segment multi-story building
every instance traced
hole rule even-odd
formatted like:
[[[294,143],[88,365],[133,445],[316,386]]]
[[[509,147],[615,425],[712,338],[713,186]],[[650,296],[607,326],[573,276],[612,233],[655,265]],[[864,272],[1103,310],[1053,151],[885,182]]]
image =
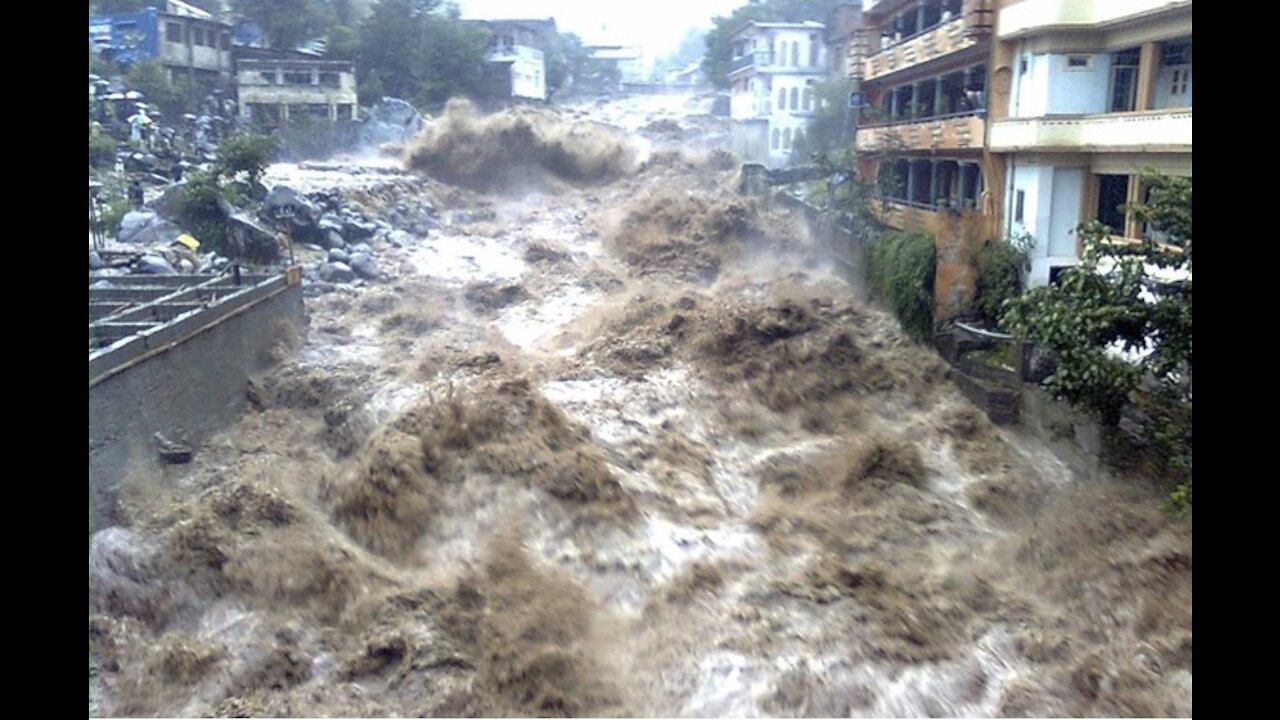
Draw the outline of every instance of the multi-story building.
[[[490,98],[536,100],[545,100],[547,96],[546,68],[544,50],[549,36],[557,33],[554,19],[533,20],[495,19],[480,21],[491,33],[489,52],[486,56],[486,72],[485,79],[486,93]]]
[[[357,88],[354,67],[350,61],[327,61],[302,53],[238,47],[236,54],[236,82],[240,117],[242,121],[268,127],[281,126],[302,118],[332,122],[355,120],[358,113]]]
[[[168,0],[138,12],[93,16],[89,18],[90,47],[107,59],[124,65],[141,60],[157,61],[168,70],[171,82],[182,78],[191,83],[213,88],[231,79],[232,71],[231,24],[218,19],[204,10],[177,0]]]
[[[747,22],[731,36],[733,55],[728,76],[732,91],[730,105],[731,133],[734,150],[746,160],[780,168],[789,162],[793,147],[812,119],[817,101],[815,85],[827,75],[828,64],[824,24],[812,21],[798,23]]]
[[[863,0],[863,42],[851,44],[851,56],[860,54],[861,64],[852,66],[849,73],[859,80],[863,100],[855,142],[861,176],[877,180],[882,201],[878,209],[885,224],[898,229],[932,232],[938,247],[938,275],[935,282],[940,318],[964,307],[972,290],[972,271],[964,260],[967,247],[984,237],[995,237],[998,230],[998,201],[993,190],[1001,186],[1003,176],[998,162],[985,150],[988,66],[991,49],[992,21],[991,0]]]
[[[1002,154],[1007,171],[1002,212],[1006,235],[1030,234],[1034,238],[1029,285],[1045,285],[1063,268],[1077,263],[1082,249],[1075,230],[1082,221],[1097,220],[1111,227],[1115,235],[1136,240],[1146,232],[1121,206],[1146,198],[1138,177],[1144,168],[1190,178],[1192,167],[1192,0],[1024,0],[1002,3],[998,16],[992,80],[993,90],[988,142],[991,152]]]

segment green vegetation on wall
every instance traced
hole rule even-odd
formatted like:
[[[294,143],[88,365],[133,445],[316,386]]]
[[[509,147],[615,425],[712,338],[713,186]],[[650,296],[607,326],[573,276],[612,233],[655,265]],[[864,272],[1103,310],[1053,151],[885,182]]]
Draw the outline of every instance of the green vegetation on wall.
[[[868,288],[890,306],[907,333],[921,342],[932,336],[934,320],[934,284],[936,261],[935,239],[929,234],[891,231],[881,234],[866,250]]]

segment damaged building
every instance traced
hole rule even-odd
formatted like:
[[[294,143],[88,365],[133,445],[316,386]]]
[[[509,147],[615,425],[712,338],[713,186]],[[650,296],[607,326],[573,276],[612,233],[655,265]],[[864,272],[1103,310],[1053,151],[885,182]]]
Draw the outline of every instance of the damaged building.
[[[323,60],[304,53],[238,47],[236,55],[236,81],[240,121],[264,127],[277,127],[301,119],[332,123],[355,120],[358,116],[357,86],[354,65],[349,61]]]

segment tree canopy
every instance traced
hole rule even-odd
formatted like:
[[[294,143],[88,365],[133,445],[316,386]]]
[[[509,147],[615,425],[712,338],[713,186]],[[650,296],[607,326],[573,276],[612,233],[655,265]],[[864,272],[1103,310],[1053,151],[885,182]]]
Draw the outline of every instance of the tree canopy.
[[[1086,249],[1080,265],[1066,271],[1056,285],[1036,289],[1010,301],[1002,324],[1016,334],[1050,351],[1057,365],[1044,384],[1053,395],[1098,414],[1109,427],[1117,425],[1126,402],[1141,400],[1150,419],[1149,433],[1160,446],[1160,453],[1174,470],[1185,471],[1185,505],[1190,505],[1192,334],[1192,185],[1190,179],[1161,176],[1149,171],[1140,180],[1148,193],[1147,201],[1126,208],[1147,230],[1144,240],[1118,243],[1110,239],[1114,230],[1093,221],[1078,228]]]

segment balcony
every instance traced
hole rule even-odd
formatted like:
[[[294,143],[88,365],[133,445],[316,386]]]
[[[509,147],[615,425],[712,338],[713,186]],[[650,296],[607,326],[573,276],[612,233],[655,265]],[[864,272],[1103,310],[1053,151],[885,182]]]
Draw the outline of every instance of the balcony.
[[[860,151],[909,150],[949,150],[982,149],[985,135],[985,121],[983,113],[966,113],[870,127],[858,128],[855,138],[855,148]]]
[[[1001,9],[999,15],[999,38],[1010,39],[1032,35],[1074,29],[1098,28],[1174,10],[1191,10],[1191,0],[1025,0]]]
[[[754,51],[733,59],[730,64],[729,75],[733,75],[746,69],[754,67],[758,69],[772,64],[772,59],[773,53],[768,51]]]
[[[872,54],[863,61],[863,80],[870,81],[977,45],[978,40],[969,33],[966,18],[959,17],[897,44],[888,47]]]
[[[990,149],[996,153],[1027,150],[1049,151],[1101,152],[1192,152],[1192,111],[1188,107],[1174,110],[1160,110],[1144,112],[1014,119],[1001,120],[992,123],[989,141]]]

